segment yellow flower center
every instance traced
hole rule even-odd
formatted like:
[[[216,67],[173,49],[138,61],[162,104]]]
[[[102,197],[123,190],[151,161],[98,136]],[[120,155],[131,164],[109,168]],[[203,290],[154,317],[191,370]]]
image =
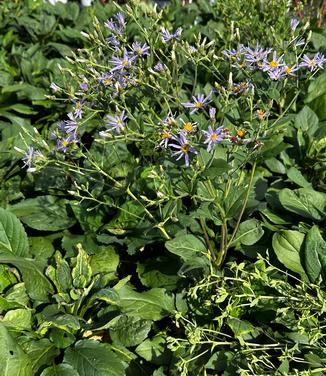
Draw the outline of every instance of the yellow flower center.
[[[104,82],[106,85],[111,85],[112,83],[112,79],[108,78],[109,79],[105,79]]]
[[[290,74],[292,72],[292,68],[290,67],[286,67],[285,69],[285,73],[288,74]]]
[[[193,128],[193,126],[191,122],[187,122],[186,124],[185,122],[183,129],[187,132],[192,132]]]
[[[169,133],[167,132],[163,132],[162,134],[162,138],[165,139],[169,138]]]
[[[181,147],[181,151],[185,154],[187,154],[189,151],[189,145],[187,144],[183,144]]]
[[[217,135],[215,132],[211,135],[210,139],[213,141],[215,141],[217,139]]]
[[[279,64],[278,63],[277,61],[273,60],[272,60],[269,65],[270,65],[271,68],[277,68]]]
[[[196,102],[195,105],[196,108],[201,109],[203,107],[203,103],[201,102]]]
[[[67,140],[63,140],[63,145],[64,147],[68,146],[70,142]]]
[[[121,65],[124,67],[126,67],[128,63],[128,61],[129,60],[126,59],[122,60]]]
[[[77,102],[76,103],[76,109],[79,109],[77,110],[81,109],[81,102],[79,101]]]
[[[316,63],[314,59],[312,59],[311,61],[310,59],[309,65],[313,67],[317,64]]]
[[[238,137],[243,138],[244,137],[246,133],[244,129],[239,129],[237,133]]]

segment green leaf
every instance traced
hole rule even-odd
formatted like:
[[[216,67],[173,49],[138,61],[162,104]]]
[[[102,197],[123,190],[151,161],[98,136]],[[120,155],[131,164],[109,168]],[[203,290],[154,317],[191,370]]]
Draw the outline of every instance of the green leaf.
[[[44,231],[56,231],[66,229],[74,225],[76,221],[74,217],[70,216],[68,209],[69,201],[67,200],[58,198],[54,196],[46,195],[48,196],[37,196],[39,197],[24,200],[10,207],[10,211],[19,217],[23,223],[34,229]]]
[[[65,351],[64,362],[69,364],[77,371],[79,376],[121,376],[125,376],[125,371],[127,364],[118,357],[109,347],[110,346],[91,340],[79,340],[73,348],[69,348]]]
[[[312,282],[316,281],[322,271],[325,278],[326,274],[326,243],[324,239],[323,239],[317,226],[313,225],[306,235],[305,242],[303,252],[304,263],[305,269],[309,278]]]
[[[145,340],[148,334],[151,329],[151,320],[145,320],[141,319],[131,316],[123,315],[112,325],[110,325],[110,336],[114,343],[127,347],[134,346],[138,345]]]
[[[38,301],[47,302],[48,300],[48,295],[53,292],[52,286],[48,279],[45,277],[42,271],[38,266],[37,262],[33,260],[20,257],[8,256],[0,256],[0,263],[11,264],[18,268],[21,274],[26,287],[27,292],[31,299]]]
[[[303,188],[292,190],[286,188],[281,190],[279,194],[279,199],[281,203],[284,208],[301,216],[310,219],[319,221],[325,219],[326,194],[321,193],[307,188]]]
[[[295,122],[295,127],[302,130],[303,132],[307,132],[308,134],[313,135],[314,133],[318,128],[319,120],[317,115],[308,106],[304,106],[300,112],[296,115]]]
[[[20,256],[28,256],[29,252],[28,239],[25,231],[21,223],[15,215],[4,209],[0,208],[0,253],[5,253]]]
[[[273,172],[277,173],[278,174],[284,174],[286,173],[286,169],[282,162],[281,162],[277,159],[274,157],[267,159],[265,161],[266,166]]]
[[[248,245],[252,245],[256,243],[263,236],[264,232],[263,228],[262,230],[261,222],[256,219],[250,219],[241,223],[233,243],[240,241],[241,244]]]
[[[208,266],[207,249],[205,242],[202,239],[190,234],[185,235],[180,235],[173,239],[166,242],[165,245],[170,252],[179,256],[186,262],[197,267]]]
[[[147,361],[156,364],[168,363],[170,355],[167,351],[167,347],[166,340],[163,336],[158,335],[151,339],[147,339],[136,348],[135,352]]]
[[[175,310],[174,301],[172,294],[167,294],[165,289],[156,288],[140,293],[127,286],[123,286],[119,291],[119,298],[116,303],[123,311],[131,316],[149,320],[158,320],[170,314]]]
[[[88,286],[90,284],[92,275],[92,271],[89,260],[89,257],[83,248],[81,244],[77,244],[78,255],[77,256],[76,265],[72,270],[72,276],[73,284],[75,288],[84,288]]]
[[[288,230],[284,230],[274,234],[272,241],[273,248],[278,259],[282,264],[292,271],[300,274],[303,279],[307,280],[305,272],[301,264],[300,256],[300,252],[304,239],[304,234],[297,231]]]
[[[287,171],[287,175],[290,180],[299,186],[305,188],[312,188],[312,185],[306,180],[302,174],[297,168],[293,167],[292,167]]]
[[[14,328],[18,331],[31,330],[32,326],[32,315],[31,310],[27,309],[14,309],[16,310],[11,310],[7,312],[2,320],[2,324],[3,323],[7,326]]]
[[[4,325],[0,323],[0,353],[1,375],[4,376],[33,376],[31,363],[28,357],[25,353],[10,334]]]
[[[55,365],[51,367],[45,369],[41,374],[41,376],[80,376],[80,375],[71,365],[63,363],[64,364]]]
[[[11,285],[15,284],[17,281],[17,279],[15,275],[10,271],[8,266],[4,265],[0,265],[0,293],[1,293]]]
[[[27,355],[32,365],[33,370],[33,374],[37,374],[40,368],[49,364],[53,363],[54,359],[58,356],[60,352],[49,339],[45,338],[39,340],[35,340],[24,336],[19,338],[19,343],[22,348]]]
[[[119,264],[119,256],[116,252],[113,246],[108,246],[100,246],[95,254],[90,257],[90,261],[91,267],[93,271],[93,274],[102,273],[115,273]]]
[[[305,99],[305,103],[309,103],[326,93],[326,72],[324,72],[313,80],[311,82],[308,89],[308,94],[306,98]]]

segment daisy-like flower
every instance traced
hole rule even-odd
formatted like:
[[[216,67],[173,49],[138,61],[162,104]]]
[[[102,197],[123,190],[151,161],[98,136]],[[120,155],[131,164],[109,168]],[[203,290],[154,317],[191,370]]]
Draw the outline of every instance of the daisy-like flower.
[[[279,57],[277,57],[277,53],[278,52],[274,51],[272,60],[268,61],[267,58],[264,61],[262,67],[263,71],[268,71],[266,72],[272,71],[284,66],[285,65],[283,61],[283,55],[282,55]]]
[[[32,147],[28,147],[27,151],[22,159],[22,160],[24,163],[23,168],[26,167],[31,168],[33,163],[35,153],[34,152],[34,148]]]
[[[146,55],[149,55],[149,51],[150,47],[145,43],[142,45],[138,42],[134,42],[132,45],[132,51],[134,55],[138,57],[142,57]]]
[[[261,66],[264,60],[267,59],[268,54],[272,51],[271,50],[270,48],[265,50],[264,48],[260,47],[258,43],[257,42],[255,49],[250,49],[252,48],[248,47],[245,49],[245,59],[246,63],[250,66],[254,65]]]
[[[285,67],[280,67],[280,68],[269,70],[267,72],[269,76],[272,80],[278,81],[286,76],[286,75],[283,68]]]
[[[161,134],[161,143],[160,141],[159,146],[161,146],[165,148],[167,148],[169,140],[171,139],[171,135],[167,130],[163,130]]]
[[[223,55],[233,60],[237,60],[240,61],[242,56],[245,51],[245,47],[241,44],[240,44],[239,48],[236,49],[224,50],[222,52]]]
[[[161,28],[161,35],[162,41],[163,43],[167,43],[172,40],[178,40],[180,37],[182,32],[182,28],[180,27],[174,32],[176,33],[170,33],[166,28],[162,27]]]
[[[294,32],[299,24],[300,23],[299,20],[295,19],[291,19],[291,21],[290,26],[292,31]]]
[[[112,19],[107,20],[104,24],[109,30],[116,33],[121,35],[123,32],[124,27],[125,29],[126,24],[124,14],[120,12],[121,13],[117,13],[114,17],[117,22],[116,22]]]
[[[80,89],[85,92],[86,91],[88,90],[88,84],[86,82],[82,82],[80,85]]]
[[[81,119],[84,111],[83,112],[83,108],[86,103],[85,99],[81,99],[81,100],[74,101],[75,105],[75,107],[73,115],[77,118]]]
[[[282,69],[285,76],[295,76],[295,75],[294,71],[295,72],[300,68],[296,65],[291,66],[293,67],[285,65]]]
[[[196,131],[197,129],[197,127],[198,123],[194,123],[189,121],[186,122],[182,119],[180,119],[183,124],[183,132],[188,133],[192,133]]]
[[[174,157],[178,157],[176,159],[177,161],[181,159],[183,156],[185,159],[185,163],[186,167],[188,167],[190,163],[190,159],[189,155],[190,153],[194,154],[198,154],[195,148],[191,147],[184,133],[180,133],[178,137],[174,137],[174,139],[179,143],[175,144],[171,144],[169,145],[173,147],[178,150],[172,153],[173,158]]]
[[[113,34],[105,40],[116,50],[118,50],[118,48],[120,44],[120,42],[114,34]]]
[[[174,114],[170,111],[163,121],[162,120],[163,125],[170,126],[174,125],[176,122],[175,118],[176,114],[175,112]]]
[[[213,129],[211,126],[209,126],[207,131],[203,131],[203,133],[206,138],[204,142],[204,144],[208,144],[207,147],[207,151],[210,152],[214,145],[218,142],[223,140],[225,136],[222,127],[220,127],[214,130]]]
[[[75,115],[74,113],[68,113],[67,115],[69,119],[59,123],[59,130],[64,131],[68,134],[76,134],[78,129],[78,124],[76,120]]]
[[[180,103],[185,107],[194,109],[189,113],[192,114],[200,110],[204,109],[209,101],[209,99],[212,93],[211,93],[206,97],[205,98],[204,94],[199,94],[196,99],[196,97],[194,96],[192,96],[193,102]]]
[[[71,145],[74,144],[76,144],[78,142],[78,138],[76,134],[70,134],[66,137],[57,139],[57,150],[66,153]]]
[[[159,62],[153,67],[156,72],[162,72],[165,68],[165,66],[160,62]]]
[[[55,82],[51,82],[50,87],[54,92],[57,92],[61,90],[61,89]]]
[[[323,69],[323,65],[326,61],[326,59],[323,54],[317,52],[311,60],[306,54],[303,56],[302,61],[299,65],[301,67],[306,67],[312,72],[319,68],[322,69]]]
[[[106,131],[110,131],[114,130],[119,134],[120,134],[122,130],[123,130],[126,124],[125,122],[127,118],[126,114],[125,116],[125,111],[123,110],[119,115],[113,116],[107,115],[106,120],[107,118],[106,125],[110,128]],[[101,132],[103,136],[103,134],[106,132]]]
[[[115,81],[115,77],[113,73],[108,72],[106,73],[102,73],[100,77],[97,79],[105,86],[112,86]]]
[[[129,54],[125,47],[124,50],[123,57],[121,58],[113,56],[111,61],[109,61],[110,63],[114,65],[115,66],[111,69],[111,73],[112,72],[118,71],[123,72],[131,67],[132,63],[136,58],[136,56],[133,56],[129,55]]]

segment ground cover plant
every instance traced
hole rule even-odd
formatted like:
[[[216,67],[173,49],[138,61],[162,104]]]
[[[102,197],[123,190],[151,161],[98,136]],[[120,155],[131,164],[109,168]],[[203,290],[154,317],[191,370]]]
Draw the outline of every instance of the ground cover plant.
[[[224,2],[201,2],[185,6],[175,3],[162,9],[152,4],[110,5],[106,19],[93,15],[92,22],[81,34],[87,47],[72,50],[51,84],[52,103],[65,103],[66,114],[38,122],[35,127],[20,124],[15,151],[22,158],[20,171],[13,176],[19,195],[6,198],[0,211],[1,363],[6,365],[6,375],[213,375],[322,374],[325,370],[325,239],[325,84],[324,62],[325,36],[317,20],[288,7],[287,2],[271,2],[275,7],[245,1],[243,9],[258,27],[247,30],[239,9],[232,0]],[[260,14],[265,16],[261,25],[256,21]]]

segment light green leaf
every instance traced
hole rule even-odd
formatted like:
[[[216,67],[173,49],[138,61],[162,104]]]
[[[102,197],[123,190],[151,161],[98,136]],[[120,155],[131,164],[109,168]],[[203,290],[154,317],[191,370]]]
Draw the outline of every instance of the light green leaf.
[[[156,288],[140,293],[133,290],[129,286],[124,286],[119,291],[119,299],[116,303],[123,311],[131,316],[139,317],[139,318],[151,320],[158,320],[170,314],[175,310],[174,301],[172,294],[167,294],[165,289]]]
[[[147,361],[155,364],[159,363],[162,364],[162,359],[164,356],[167,361],[169,358],[169,354],[166,353],[167,348],[166,339],[162,336],[158,335],[151,339],[148,339],[143,342],[137,347],[135,351],[136,353]]]
[[[14,255],[26,257],[29,253],[28,239],[25,231],[21,223],[15,215],[4,209],[0,208],[0,253],[5,254],[3,253]]]
[[[31,310],[27,309],[15,309],[7,312],[2,320],[2,324],[3,323],[7,326],[14,328],[19,331],[30,330],[31,330],[32,324],[32,315]]]
[[[125,376],[125,371],[127,364],[123,361],[110,349],[108,345],[91,340],[81,340],[76,343],[74,347],[70,347],[65,351],[64,362],[70,365],[78,372],[79,376]]]
[[[303,279],[307,279],[305,272],[301,264],[300,255],[300,250],[304,240],[304,234],[297,231],[288,230],[284,230],[274,234],[272,242],[273,248],[280,262],[289,269],[294,272],[300,274]]]
[[[4,325],[0,323],[0,354],[1,376],[33,376],[31,362],[26,354],[17,343],[14,338],[10,335],[8,331]]]
[[[241,223],[233,243],[239,242],[239,240],[241,244],[248,245],[252,245],[256,243],[263,235],[264,234],[264,230],[262,229],[261,222],[256,219],[250,219]]]
[[[110,325],[110,336],[114,343],[127,347],[134,346],[138,345],[145,340],[151,328],[151,320],[145,320],[141,319],[131,316],[123,315],[112,325]]]
[[[54,196],[46,195],[48,196],[37,196],[39,197],[24,200],[10,207],[10,211],[19,217],[23,223],[34,229],[44,231],[56,231],[66,229],[72,226],[76,222],[75,218],[69,215],[68,210],[69,201],[67,200],[58,198]]]
[[[110,246],[102,246],[98,247],[97,253],[90,257],[90,261],[91,267],[93,271],[93,274],[102,273],[115,273],[119,264],[119,257],[114,248],[115,247],[108,245]]]
[[[313,135],[314,133],[318,128],[319,120],[317,115],[308,106],[304,106],[300,112],[296,115],[295,122],[295,127],[302,130],[303,132],[307,132],[309,134]]]
[[[297,168],[293,167],[292,167],[287,171],[287,175],[290,180],[299,186],[305,188],[312,188],[312,185],[306,180],[302,174]]]
[[[81,244],[77,244],[78,255],[77,256],[76,265],[72,270],[72,276],[73,284],[75,288],[84,288],[90,284],[92,275],[92,271],[89,260],[89,257],[83,248]]]
[[[281,190],[279,194],[279,199],[281,203],[284,208],[301,216],[307,218],[319,221],[325,219],[326,194],[314,191],[314,190],[306,188],[302,188],[294,190],[286,189]]]
[[[308,232],[306,236],[303,252],[305,269],[309,278],[314,283],[322,271],[325,276],[326,274],[326,243],[324,239],[323,239],[317,226],[314,224]]]
[[[41,374],[41,376],[80,376],[78,372],[70,365],[65,363],[61,363],[63,364],[55,365],[53,366],[45,369]]]
[[[0,263],[12,264],[19,269],[27,291],[28,295],[34,300],[38,301],[47,302],[48,300],[48,295],[53,292],[52,286],[48,279],[45,277],[42,271],[38,266],[37,262],[33,260],[21,257],[7,256],[0,256]]]

